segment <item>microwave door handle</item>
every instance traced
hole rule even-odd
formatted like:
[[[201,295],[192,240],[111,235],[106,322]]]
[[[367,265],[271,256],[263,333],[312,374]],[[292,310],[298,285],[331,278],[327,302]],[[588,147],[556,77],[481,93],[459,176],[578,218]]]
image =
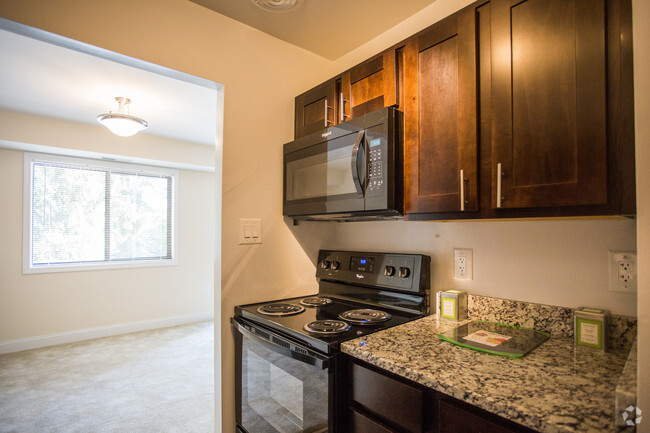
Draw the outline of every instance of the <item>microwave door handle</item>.
[[[329,368],[329,359],[312,354],[311,354],[305,349],[300,350],[297,345],[286,342],[285,339],[276,334],[268,330],[264,330],[265,333],[272,336],[272,340],[279,341],[283,341],[290,346],[294,346],[297,350],[281,345],[263,338],[246,329],[236,318],[231,318],[231,323],[241,334],[246,336],[251,339],[268,345],[276,352],[307,364],[315,366],[323,370]]]
[[[362,151],[362,147],[364,135],[364,130],[360,130],[358,134],[352,152],[351,164],[352,176],[357,193],[360,197],[363,197],[364,193],[362,181],[359,171],[359,158]]]

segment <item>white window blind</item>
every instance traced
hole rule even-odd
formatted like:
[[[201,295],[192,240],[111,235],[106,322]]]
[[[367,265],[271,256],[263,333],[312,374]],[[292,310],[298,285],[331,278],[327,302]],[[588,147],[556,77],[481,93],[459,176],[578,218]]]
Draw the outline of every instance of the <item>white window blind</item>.
[[[28,213],[29,233],[27,237],[28,261],[24,267],[27,272],[42,269],[66,269],[96,265],[101,266],[153,262],[159,263],[174,260],[174,208],[176,171],[171,170],[65,157],[26,154],[26,168],[29,172],[29,180],[25,182],[29,197],[24,197],[29,200]]]

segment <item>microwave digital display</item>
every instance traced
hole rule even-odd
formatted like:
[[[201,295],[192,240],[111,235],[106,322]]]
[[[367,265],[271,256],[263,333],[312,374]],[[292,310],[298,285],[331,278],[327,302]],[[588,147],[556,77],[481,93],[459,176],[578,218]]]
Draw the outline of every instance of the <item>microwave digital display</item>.
[[[380,145],[381,144],[381,140],[380,138],[376,138],[369,141],[369,147],[375,147]]]

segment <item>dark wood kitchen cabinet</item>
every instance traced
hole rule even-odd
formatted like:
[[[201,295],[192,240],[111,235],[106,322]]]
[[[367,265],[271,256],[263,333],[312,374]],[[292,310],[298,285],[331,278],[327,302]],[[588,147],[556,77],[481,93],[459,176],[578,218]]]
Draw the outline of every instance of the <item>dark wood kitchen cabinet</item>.
[[[631,0],[480,0],[296,98],[295,138],[392,104],[404,112],[404,190],[406,220],[479,219],[613,215],[634,215],[636,211]]]
[[[477,63],[477,48],[475,6],[471,6],[441,21],[408,41],[404,51],[404,109],[405,151],[405,212],[410,213],[421,213],[475,211],[479,209],[478,186]]]
[[[311,89],[295,98],[295,125],[294,134],[297,138],[330,126],[345,122],[355,117],[386,107],[397,105],[399,92],[397,68],[401,53],[397,47],[393,47],[359,64],[339,75]]]
[[[551,216],[612,214],[629,215],[635,213],[633,106],[632,83],[631,11],[629,0],[491,0],[489,32],[480,33],[480,39],[490,39],[489,71],[480,77],[481,103],[482,165],[485,199],[486,216]]]
[[[492,188],[491,207],[496,208],[519,208],[607,204],[606,31],[605,0],[491,0],[492,100],[492,153],[491,158]]]
[[[535,431],[435,391],[353,358],[345,356],[346,377],[341,392],[341,397],[346,408],[344,419],[339,431],[349,433],[533,433]]]
[[[336,124],[336,113],[337,105],[336,101],[337,93],[337,79],[331,79],[296,97],[295,100],[295,127],[294,134],[296,138],[312,133],[332,125]]]
[[[450,127],[440,127],[424,142],[427,126],[418,112],[419,124],[413,123],[405,139],[411,155],[406,155],[408,177],[405,189],[408,219],[507,218],[597,215],[633,215],[635,211],[632,49],[630,40],[631,28],[630,0],[492,0],[468,6],[474,7],[476,72],[476,100],[464,101],[466,113],[477,114],[478,184],[478,212],[457,211],[443,206],[434,206],[432,198],[425,195],[426,191],[449,191],[450,203],[459,197],[451,189],[460,185],[460,175],[452,185],[452,168],[459,171],[457,155],[448,156],[448,149],[461,150],[448,144]],[[464,28],[457,17],[452,16],[430,28],[441,26],[448,20],[458,20],[456,37],[460,42]],[[447,111],[446,125],[453,124],[451,118],[465,119],[452,105]],[[417,142],[420,147],[429,146],[431,153],[423,158],[409,143]],[[455,101],[461,102],[461,86],[449,77],[449,88],[459,89]],[[426,180],[446,171],[436,186],[427,185]],[[408,59],[405,63],[406,81],[412,74]],[[413,118],[416,107],[409,113],[405,112],[405,119]],[[418,74],[422,75],[423,64],[420,58]],[[413,88],[406,85],[408,94]]]
[[[425,408],[425,392],[423,388],[401,381],[355,362],[351,361],[349,365],[349,395],[353,433],[362,433],[375,430],[363,427],[366,424],[374,424],[391,431],[391,427],[411,432],[423,432],[431,422]]]
[[[396,59],[396,50],[392,48],[381,53],[346,71],[341,78],[341,83],[339,121],[346,121],[358,116],[386,107],[397,105],[397,82]]]

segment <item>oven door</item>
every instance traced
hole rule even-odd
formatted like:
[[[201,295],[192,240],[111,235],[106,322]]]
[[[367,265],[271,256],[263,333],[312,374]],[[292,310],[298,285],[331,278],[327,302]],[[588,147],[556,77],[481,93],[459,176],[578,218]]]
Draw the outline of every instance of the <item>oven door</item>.
[[[333,386],[333,358],[318,353],[309,348],[301,346],[289,339],[240,317],[231,320],[235,333],[236,359],[236,414],[239,431],[250,433],[317,433],[328,432],[332,410],[332,399],[326,396],[332,396]]]

